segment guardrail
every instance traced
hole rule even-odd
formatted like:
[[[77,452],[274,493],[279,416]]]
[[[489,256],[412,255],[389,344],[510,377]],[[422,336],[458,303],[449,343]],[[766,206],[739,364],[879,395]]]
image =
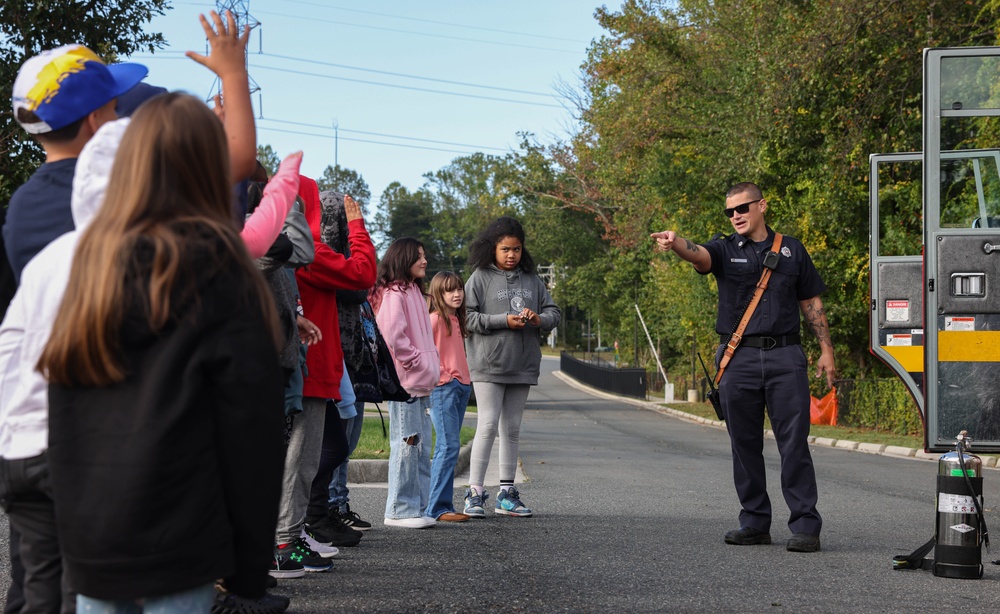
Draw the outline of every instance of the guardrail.
[[[608,363],[599,359],[590,361],[577,359],[570,353],[563,351],[560,356],[560,369],[568,375],[581,382],[598,389],[613,393],[641,399],[646,399],[647,374],[644,369],[638,368],[619,369],[603,365]]]

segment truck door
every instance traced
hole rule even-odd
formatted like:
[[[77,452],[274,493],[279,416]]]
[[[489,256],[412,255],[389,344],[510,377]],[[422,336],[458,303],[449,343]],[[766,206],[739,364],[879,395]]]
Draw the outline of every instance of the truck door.
[[[924,50],[923,141],[924,266],[923,270],[924,376],[923,381],[926,446],[929,451],[946,451],[958,431],[967,430],[974,439],[976,452],[1000,452],[1000,148],[1000,48],[964,48]]]
[[[922,389],[924,365],[923,303],[922,206],[921,181],[922,157],[919,152],[896,154],[874,154],[870,156],[870,282],[871,298],[870,325],[870,350],[901,378],[915,400],[924,419],[924,397]]]

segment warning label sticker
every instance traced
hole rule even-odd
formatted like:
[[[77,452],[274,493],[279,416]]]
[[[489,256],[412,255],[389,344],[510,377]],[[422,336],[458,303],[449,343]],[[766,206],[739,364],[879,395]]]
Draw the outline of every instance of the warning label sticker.
[[[909,320],[909,300],[886,300],[886,322],[905,322]]]
[[[954,525],[948,528],[952,530],[957,531],[964,534],[976,530],[975,527],[968,525],[963,523],[963,524]]]
[[[887,346],[912,346],[912,334],[887,334]]]
[[[975,318],[970,316],[965,316],[961,317],[955,316],[950,316],[945,318],[945,331],[975,331]]]
[[[976,514],[975,504],[971,496],[951,494],[949,493],[939,493],[938,498],[938,511],[947,513]]]

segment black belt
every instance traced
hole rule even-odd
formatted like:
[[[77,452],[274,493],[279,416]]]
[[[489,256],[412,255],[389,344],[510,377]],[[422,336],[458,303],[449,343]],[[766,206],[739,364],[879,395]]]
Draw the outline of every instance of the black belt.
[[[764,336],[760,335],[750,336],[744,336],[741,341],[740,346],[769,350],[790,345],[797,345],[801,343],[800,335],[796,333],[782,336]],[[727,334],[720,336],[720,343],[728,343],[730,337]]]

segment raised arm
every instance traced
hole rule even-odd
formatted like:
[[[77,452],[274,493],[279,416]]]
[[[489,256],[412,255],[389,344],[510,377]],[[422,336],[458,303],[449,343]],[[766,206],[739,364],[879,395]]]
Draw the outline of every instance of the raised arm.
[[[711,256],[709,252],[691,240],[679,237],[675,231],[661,231],[650,235],[656,242],[656,251],[673,251],[681,258],[693,264],[696,270],[702,273],[708,272],[712,265]]]
[[[821,299],[817,296],[799,302],[801,310],[804,316],[808,327],[818,339],[821,351],[821,355],[817,363],[816,378],[825,372],[828,384],[832,388],[836,377],[836,371],[833,346],[826,314]]]
[[[254,172],[256,161],[256,131],[249,89],[249,79],[246,69],[245,51],[250,31],[249,26],[245,26],[243,32],[239,32],[232,11],[226,11],[226,22],[218,13],[211,11],[212,24],[204,15],[198,15],[210,47],[210,54],[206,57],[189,50],[185,55],[209,69],[219,77],[222,87],[222,97],[215,97],[216,111],[225,127],[230,153],[232,182],[236,183],[250,176]]]

